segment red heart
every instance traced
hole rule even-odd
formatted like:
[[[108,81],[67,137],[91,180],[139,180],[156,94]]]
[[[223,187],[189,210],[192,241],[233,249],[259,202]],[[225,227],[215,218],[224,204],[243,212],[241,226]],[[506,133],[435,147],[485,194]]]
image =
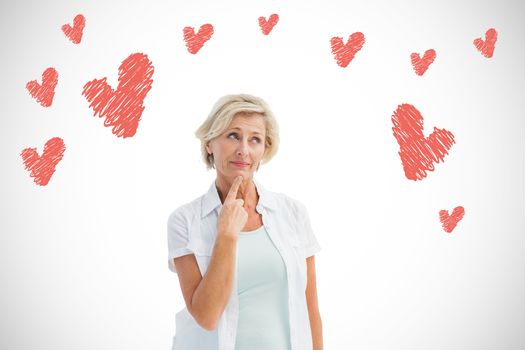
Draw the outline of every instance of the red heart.
[[[42,75],[42,85],[38,84],[36,80],[31,81],[26,84],[26,87],[32,97],[36,99],[43,107],[47,107],[51,106],[53,99],[56,86],[58,82],[58,73],[54,68],[50,67],[45,70]]]
[[[105,76],[102,80],[95,79],[85,84],[82,93],[90,103],[90,107],[94,109],[94,115],[99,115],[99,117],[106,117],[104,125],[108,127],[113,126],[112,132],[118,137],[126,138],[135,135],[144,108],[143,103],[144,99],[151,88],[153,80],[151,79],[154,72],[154,68],[151,62],[145,54],[139,53],[134,53],[124,60],[119,68],[118,88],[114,90],[106,82],[107,78]]]
[[[476,38],[473,42],[475,46],[485,57],[490,58],[494,55],[493,54],[495,48],[495,44],[497,40],[497,31],[493,28],[491,28],[486,31],[485,36],[485,41],[484,41],[480,38]]]
[[[463,219],[464,213],[464,208],[461,206],[459,206],[453,209],[452,215],[449,215],[447,210],[442,210],[439,212],[440,220],[442,224],[444,229],[447,233],[451,233],[452,231],[456,226],[459,221]]]
[[[57,137],[54,137],[47,141],[41,156],[39,156],[35,148],[27,148],[20,152],[26,169],[31,172],[30,176],[34,178],[34,182],[39,185],[43,186],[47,185],[51,177],[55,171],[56,165],[62,160],[65,149],[64,143],[62,139]]]
[[[83,30],[85,26],[85,18],[81,13],[74,17],[73,26],[72,28],[69,24],[64,24],[61,28],[65,35],[75,44],[79,44],[81,41],[83,33]]]
[[[415,71],[417,75],[422,76],[428,68],[430,64],[435,60],[436,54],[435,50],[431,49],[425,51],[423,58],[420,58],[420,55],[417,53],[412,53],[410,57],[411,57],[411,62]]]
[[[259,24],[264,35],[268,35],[277,23],[279,19],[279,17],[277,14],[273,14],[269,17],[268,21],[263,17],[262,16],[258,18]]]
[[[434,171],[434,162],[438,163],[442,161],[450,148],[455,143],[453,134],[445,129],[438,129],[434,127],[434,131],[426,139],[423,134],[423,118],[418,110],[413,106],[409,104],[401,104],[393,114],[391,119],[394,125],[392,129],[395,137],[400,147],[399,155],[400,155],[406,177],[411,180],[420,180],[426,177],[426,171]]]
[[[346,44],[343,43],[342,38],[338,37],[333,37],[331,40],[331,45],[332,51],[339,66],[345,68],[353,59],[355,55],[362,47],[365,42],[365,38],[363,33],[359,32],[354,32],[356,33],[351,34]]]
[[[209,40],[214,32],[212,24],[203,24],[196,35],[193,27],[186,27],[183,29],[184,37],[188,50],[191,54],[195,54],[201,49],[205,42]]]

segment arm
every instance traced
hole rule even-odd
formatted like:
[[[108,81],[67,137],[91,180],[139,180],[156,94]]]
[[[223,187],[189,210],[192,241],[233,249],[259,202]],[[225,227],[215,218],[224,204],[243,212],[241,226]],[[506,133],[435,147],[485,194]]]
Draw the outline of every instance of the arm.
[[[225,235],[218,234],[214,247],[208,268],[204,276],[201,276],[194,254],[187,255],[174,259],[179,281],[186,306],[189,312],[201,327],[211,331],[215,328],[232,292],[236,247],[236,240]]]
[[[212,255],[205,274],[201,276],[195,256],[191,254],[175,258],[174,262],[186,306],[189,312],[201,327],[211,331],[215,328],[226,306],[232,291],[235,270],[236,252],[238,233],[245,225],[248,215],[243,207],[244,201],[236,198],[238,189],[243,180],[242,176],[237,176],[225,199],[217,221],[217,233]]]
[[[309,256],[311,257],[306,258],[307,268],[307,278],[306,297],[310,323],[312,338],[313,350],[323,350],[322,323],[319,310],[318,303],[316,284],[316,278],[315,263],[314,256]]]

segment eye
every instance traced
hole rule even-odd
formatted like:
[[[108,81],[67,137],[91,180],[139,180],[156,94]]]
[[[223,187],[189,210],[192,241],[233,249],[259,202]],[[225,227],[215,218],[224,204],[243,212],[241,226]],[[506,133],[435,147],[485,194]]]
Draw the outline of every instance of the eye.
[[[229,136],[226,137],[230,138],[230,136],[235,135],[235,138],[237,138],[237,133],[233,132],[227,135]]]
[[[236,132],[232,132],[227,135],[227,138],[231,138],[231,136],[234,136],[234,139],[238,139],[238,134]],[[255,137],[251,140],[256,140],[255,144],[256,143],[261,143],[261,139],[259,137]]]

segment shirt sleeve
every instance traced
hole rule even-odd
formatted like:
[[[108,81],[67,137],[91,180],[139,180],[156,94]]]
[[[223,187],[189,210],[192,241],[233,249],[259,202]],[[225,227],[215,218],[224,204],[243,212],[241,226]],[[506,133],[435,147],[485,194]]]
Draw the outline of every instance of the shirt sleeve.
[[[190,249],[187,248],[189,240],[188,229],[188,219],[181,207],[180,208],[176,210],[169,216],[167,225],[168,243],[168,266],[171,271],[177,273],[175,267],[173,259],[175,258],[193,253]]]
[[[321,248],[313,231],[310,221],[308,212],[305,206],[301,202],[296,201],[297,207],[297,215],[299,227],[300,228],[299,237],[302,242],[304,249],[305,253],[305,257],[309,257],[315,254],[321,250]]]

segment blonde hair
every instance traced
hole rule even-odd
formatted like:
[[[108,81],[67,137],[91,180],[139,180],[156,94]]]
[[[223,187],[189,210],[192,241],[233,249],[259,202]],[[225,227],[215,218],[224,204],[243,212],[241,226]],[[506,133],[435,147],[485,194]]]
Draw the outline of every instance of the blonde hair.
[[[201,142],[201,150],[202,158],[206,165],[208,170],[214,168],[213,155],[208,153],[206,147],[207,142],[221,135],[227,129],[235,115],[242,113],[250,114],[255,113],[262,116],[266,124],[265,150],[261,163],[267,163],[277,152],[279,144],[279,132],[278,125],[267,103],[261,98],[247,94],[230,94],[222,97],[216,102],[207,118],[200,127],[196,130],[195,135]]]

